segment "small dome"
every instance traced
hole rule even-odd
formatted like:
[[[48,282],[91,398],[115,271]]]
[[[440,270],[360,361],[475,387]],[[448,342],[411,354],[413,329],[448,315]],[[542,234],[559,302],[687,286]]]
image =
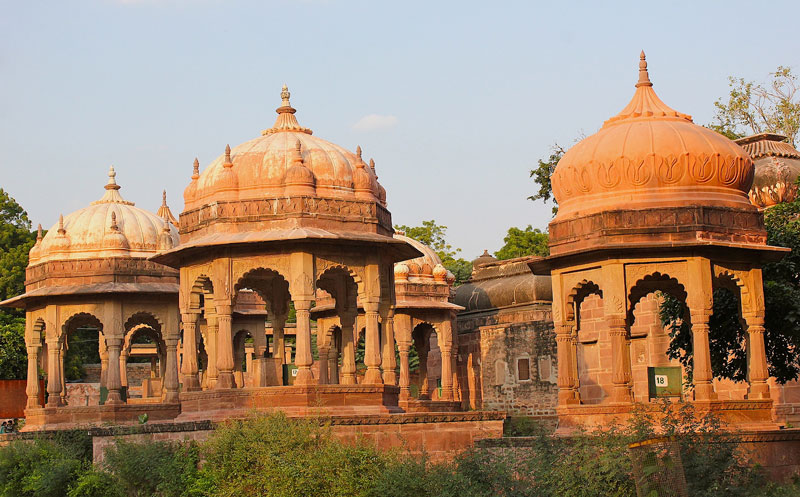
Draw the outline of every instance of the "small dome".
[[[559,162],[552,176],[553,191],[559,207],[555,222],[613,210],[694,205],[715,206],[741,209],[749,204],[747,195],[753,179],[753,164],[746,152],[732,141],[710,129],[693,124],[691,116],[676,111],[664,104],[654,91],[648,75],[646,60],[642,51],[639,68],[639,79],[633,99],[618,115],[607,120],[598,132],[584,139],[569,149]]]
[[[753,184],[749,193],[750,201],[759,208],[767,208],[779,203],[794,201],[797,197],[797,190],[796,181],[800,173],[800,152],[787,142],[787,137],[781,135],[768,133],[762,133],[740,139],[735,141],[750,155],[754,163],[755,171]]]
[[[315,178],[313,172],[304,165],[301,150],[301,144],[299,140],[296,142],[292,157],[292,165],[287,171],[285,179],[286,191],[288,195],[315,195]]]
[[[444,282],[448,274],[448,270],[441,264],[437,264],[433,269],[433,273],[432,274],[435,281]]]
[[[497,259],[490,254],[488,250],[484,250],[484,253],[475,259],[473,261],[473,268],[476,269],[481,265],[497,261]]]
[[[409,273],[409,267],[405,263],[401,262],[395,264],[394,271],[396,281],[407,281]]]
[[[119,192],[120,188],[115,179],[116,174],[112,166],[109,172],[109,182],[105,187],[106,191],[101,199],[84,208],[65,216],[61,216],[57,225],[52,227],[48,232],[31,250],[31,264],[56,260],[82,259],[125,256],[146,258],[156,253],[159,248],[159,237],[165,227],[164,220],[151,212],[135,207],[134,203],[124,200]],[[179,240],[177,228],[167,222],[170,237],[173,245],[177,245]]]

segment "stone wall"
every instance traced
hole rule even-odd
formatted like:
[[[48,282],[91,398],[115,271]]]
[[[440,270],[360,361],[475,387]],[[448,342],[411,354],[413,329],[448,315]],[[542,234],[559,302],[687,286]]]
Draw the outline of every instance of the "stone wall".
[[[557,400],[556,374],[557,370],[555,338],[549,304],[530,304],[474,313],[463,313],[458,316],[459,346],[459,383],[461,387],[462,405],[468,408],[479,408],[504,411],[513,416],[554,417]]]
[[[473,445],[478,439],[502,437],[504,415],[496,412],[468,412],[464,413],[432,414],[428,413],[357,416],[339,416],[324,420],[330,422],[334,436],[345,442],[352,441],[360,436],[374,443],[381,449],[397,448],[406,450],[415,455],[425,454],[433,460],[447,460]],[[136,442],[153,441],[172,441],[177,442],[206,440],[216,426],[208,420],[198,422],[169,423],[107,428],[93,428],[88,430],[93,440],[94,463],[103,462],[105,449],[119,439]]]

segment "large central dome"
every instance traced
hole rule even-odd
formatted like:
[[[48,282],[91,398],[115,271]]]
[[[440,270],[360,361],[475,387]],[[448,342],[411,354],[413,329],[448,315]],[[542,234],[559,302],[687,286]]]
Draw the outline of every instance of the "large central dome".
[[[640,75],[633,98],[619,114],[607,120],[599,131],[576,144],[560,160],[552,176],[553,191],[559,206],[557,221],[618,209],[698,204],[747,209],[749,190],[753,180],[753,162],[739,145],[710,129],[694,124],[690,116],[670,108],[656,95],[649,78],[643,52],[640,57]]]
[[[242,200],[278,197],[298,193],[324,198],[337,198],[379,201],[385,205],[385,193],[378,183],[373,161],[368,166],[362,158],[360,147],[354,153],[323,139],[313,136],[311,130],[300,126],[294,114],[296,110],[290,106],[288,90],[285,85],[281,93],[282,105],[277,109],[278,117],[273,127],[263,131],[261,136],[234,147],[214,160],[201,174],[195,176],[185,192],[186,211],[214,200]]]

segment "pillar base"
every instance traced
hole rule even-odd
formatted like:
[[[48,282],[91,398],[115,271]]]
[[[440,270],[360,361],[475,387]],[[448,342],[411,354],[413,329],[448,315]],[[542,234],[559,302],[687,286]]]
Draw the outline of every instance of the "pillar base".
[[[312,372],[309,368],[301,368],[297,370],[297,374],[294,380],[294,385],[311,385],[315,383]]]
[[[109,390],[108,395],[105,401],[104,405],[121,405],[126,403],[122,399],[120,392],[115,390]]]
[[[340,384],[344,385],[354,385],[358,383],[354,374],[346,374],[342,376]]]
[[[611,397],[611,402],[617,404],[628,404],[634,401],[631,388],[626,385],[624,386],[614,386]]]
[[[376,367],[368,368],[365,374],[363,383],[367,384],[373,384],[378,385],[383,383],[380,370]]]
[[[769,386],[765,383],[757,383],[751,384],[747,395],[747,399],[756,400],[763,400],[770,399],[770,391]]]
[[[216,382],[214,386],[215,389],[231,389],[235,387],[235,381],[234,376],[232,372],[220,372],[216,378]]]
[[[694,400],[698,401],[707,400],[717,400],[717,395],[714,391],[712,383],[703,383],[695,385]]]
[[[397,385],[397,379],[398,381],[397,375],[395,371],[390,371],[386,372],[386,370],[383,374],[383,383],[387,385]]]
[[[197,391],[202,390],[198,379],[196,375],[186,376],[182,378],[182,387],[184,391]]]

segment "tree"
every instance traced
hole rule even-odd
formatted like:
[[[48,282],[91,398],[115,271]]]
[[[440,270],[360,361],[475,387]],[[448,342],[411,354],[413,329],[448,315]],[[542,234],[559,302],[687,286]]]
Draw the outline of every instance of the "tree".
[[[552,209],[553,215],[557,214],[558,206],[552,192],[551,177],[558,163],[565,153],[565,149],[555,142],[551,148],[551,153],[547,160],[539,159],[536,168],[530,170],[530,177],[534,178],[535,183],[539,185],[539,189],[537,193],[528,197],[528,199],[533,201],[540,200],[545,201],[552,200],[555,205]]]
[[[496,258],[501,260],[508,259],[530,255],[545,256],[549,255],[549,251],[548,242],[549,238],[547,233],[543,232],[539,229],[533,229],[530,224],[523,230],[516,227],[510,227],[504,239],[505,245],[495,253]]]
[[[0,187],[0,301],[24,293],[25,269],[28,263],[28,253],[35,242],[36,236],[31,230],[31,223],[24,209]],[[27,372],[26,352],[24,338],[25,321],[20,311],[4,309],[0,309],[0,379],[25,379]]]
[[[739,138],[746,135],[768,132],[781,134],[787,136],[791,144],[795,145],[800,125],[800,98],[797,78],[788,67],[779,66],[776,71],[770,74],[771,80],[764,84],[760,84],[737,77],[729,77],[730,90],[726,101],[722,99],[716,101],[716,123],[708,127],[732,139]]]
[[[471,275],[472,267],[472,263],[462,258],[455,257],[461,252],[461,248],[455,248],[447,242],[445,237],[447,228],[445,225],[438,225],[434,220],[422,221],[422,226],[412,227],[404,225],[396,225],[395,230],[403,232],[407,236],[421,242],[433,249],[441,260],[443,266],[449,270],[455,277],[455,281],[454,285],[457,286],[467,281]]]
[[[793,249],[779,261],[765,264],[762,269],[763,274],[765,301],[765,339],[769,373],[781,383],[796,379],[800,371],[800,362],[796,353],[800,345],[800,199],[793,202],[778,204],[765,212],[765,222],[768,244]],[[740,381],[746,379],[746,331],[742,328],[739,318],[739,298],[728,290],[720,289],[714,292],[713,313],[709,322],[710,330],[709,334],[713,376]],[[660,309],[662,323],[669,329],[671,340],[668,356],[679,359],[690,373],[692,365],[692,338],[685,305],[676,298],[667,296]]]

